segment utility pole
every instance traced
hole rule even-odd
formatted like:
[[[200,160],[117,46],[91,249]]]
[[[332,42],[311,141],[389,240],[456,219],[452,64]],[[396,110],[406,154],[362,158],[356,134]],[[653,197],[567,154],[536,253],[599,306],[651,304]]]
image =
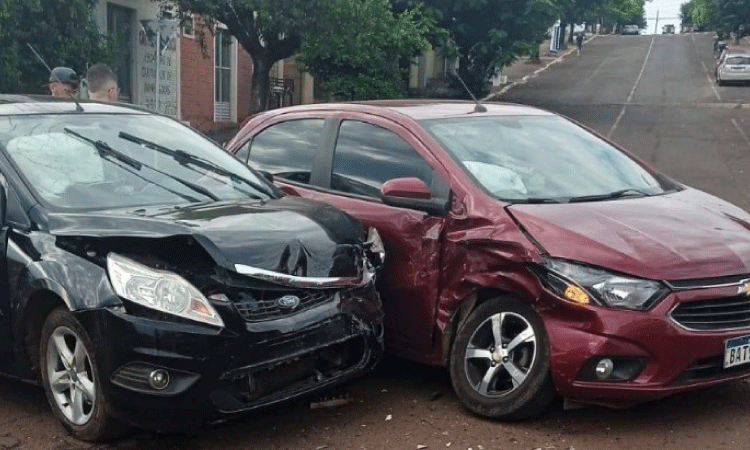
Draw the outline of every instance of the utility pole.
[[[655,22],[654,34],[658,34],[658,30],[659,14],[659,10],[657,10]]]

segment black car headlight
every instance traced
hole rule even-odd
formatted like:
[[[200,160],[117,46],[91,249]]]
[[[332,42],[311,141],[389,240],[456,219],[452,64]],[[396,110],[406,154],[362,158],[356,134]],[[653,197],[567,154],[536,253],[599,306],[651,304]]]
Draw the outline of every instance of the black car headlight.
[[[603,306],[633,310],[647,310],[665,295],[669,291],[661,282],[636,278],[613,273],[602,270],[557,259],[547,259],[543,265],[539,267],[538,272],[543,283],[551,290],[569,301],[580,304],[588,304],[592,301]]]
[[[138,263],[130,259],[111,252],[107,258],[107,269],[111,283],[117,295],[130,301],[158,311],[220,327],[224,326],[222,319],[202,293],[186,280],[180,276],[171,272],[154,269]]]

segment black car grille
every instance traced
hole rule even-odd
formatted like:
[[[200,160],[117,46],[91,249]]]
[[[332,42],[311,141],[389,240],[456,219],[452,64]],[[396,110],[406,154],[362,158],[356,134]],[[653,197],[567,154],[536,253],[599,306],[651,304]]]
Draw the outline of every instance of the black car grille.
[[[252,294],[246,293],[239,299],[234,302],[235,307],[241,316],[248,322],[254,322],[275,319],[295,314],[300,312],[328,302],[334,300],[338,291],[334,290],[300,290],[296,291],[269,291],[257,292]],[[279,303],[279,299],[290,296],[296,297],[300,302],[294,307],[286,307]]]
[[[750,326],[750,297],[744,296],[735,296],[722,298],[681,303],[673,310],[671,315],[674,321],[688,329],[704,331],[736,329]]]

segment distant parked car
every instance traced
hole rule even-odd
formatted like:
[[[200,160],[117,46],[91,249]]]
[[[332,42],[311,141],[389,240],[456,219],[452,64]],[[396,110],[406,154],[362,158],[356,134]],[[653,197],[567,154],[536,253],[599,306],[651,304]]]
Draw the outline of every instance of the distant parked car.
[[[669,25],[664,25],[662,31],[663,34],[675,34],[675,26],[671,24],[667,24]]]
[[[510,419],[527,417],[543,410],[556,392],[576,402],[624,406],[750,376],[750,213],[717,198],[674,181],[613,143],[556,114],[521,105],[456,103],[409,100],[352,104],[322,104],[279,109],[254,116],[229,143],[228,150],[253,167],[272,173],[278,186],[288,193],[331,203],[380,231],[388,254],[379,287],[384,304],[387,348],[396,354],[430,364],[448,366],[457,396],[469,410],[487,416]]]
[[[639,35],[640,33],[640,28],[636,25],[625,25],[622,29],[621,34],[626,35]]]
[[[327,204],[286,196],[261,176],[194,131],[173,119],[129,107],[91,103],[36,101],[27,98],[0,96],[0,325],[1,371],[10,375],[41,382],[55,415],[76,438],[92,441],[110,438],[129,423],[156,430],[184,430],[227,415],[281,402],[350,379],[371,369],[382,353],[382,310],[374,284],[375,266],[381,257],[363,244],[365,233],[358,221]]]
[[[720,58],[715,73],[716,77],[716,81],[720,86],[728,82],[741,82],[750,81],[750,54],[746,53],[733,53],[725,52]]]

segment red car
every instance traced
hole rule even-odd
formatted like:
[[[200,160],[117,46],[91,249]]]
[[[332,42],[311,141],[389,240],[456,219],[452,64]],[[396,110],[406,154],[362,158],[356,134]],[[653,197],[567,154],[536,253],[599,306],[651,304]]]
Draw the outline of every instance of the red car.
[[[313,105],[273,110],[251,118],[227,146],[238,158],[267,173],[287,193],[332,203],[381,233],[387,256],[380,287],[386,314],[386,345],[393,353],[429,364],[448,366],[457,395],[467,408],[482,415],[510,419],[527,417],[543,410],[557,393],[572,401],[621,407],[750,376],[750,215],[727,202],[674,181],[607,140],[561,116],[535,108],[506,104],[487,104],[485,108],[462,102],[399,101],[374,103]]]

